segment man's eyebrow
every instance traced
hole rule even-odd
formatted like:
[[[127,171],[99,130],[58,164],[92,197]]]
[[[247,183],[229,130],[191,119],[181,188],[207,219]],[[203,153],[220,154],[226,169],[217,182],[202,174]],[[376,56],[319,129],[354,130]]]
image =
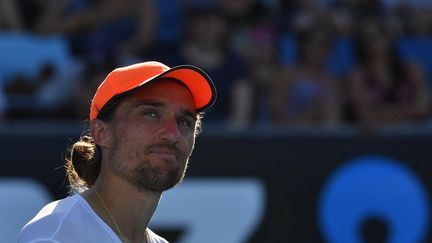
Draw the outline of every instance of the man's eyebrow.
[[[138,102],[136,102],[135,107],[137,108],[142,106],[146,106],[161,107],[163,108],[167,106],[166,105],[165,103],[151,100],[142,100]],[[197,120],[197,113],[193,111],[187,109],[183,109],[179,112],[183,115],[188,116],[194,119],[195,120]]]
[[[161,107],[165,107],[166,105],[165,103],[151,100],[143,100],[136,102],[134,106],[136,107],[145,106],[143,105],[148,106]]]
[[[186,116],[188,116],[195,120],[197,120],[197,113],[195,112],[193,112],[189,110],[184,109],[184,110],[181,111],[182,114]]]

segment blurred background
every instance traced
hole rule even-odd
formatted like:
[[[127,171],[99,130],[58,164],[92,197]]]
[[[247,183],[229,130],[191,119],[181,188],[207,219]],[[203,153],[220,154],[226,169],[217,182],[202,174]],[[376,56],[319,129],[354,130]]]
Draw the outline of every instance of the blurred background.
[[[99,84],[112,69],[141,61],[158,60],[170,66],[186,64],[196,65],[208,73],[217,87],[218,99],[215,106],[204,118],[204,132],[199,135],[186,181],[179,187],[166,193],[152,221],[152,228],[172,242],[188,243],[209,242],[334,242],[338,243],[375,242],[432,242],[430,199],[432,192],[430,145],[432,141],[432,0],[422,0],[122,0],[0,0],[0,236],[0,242],[13,242],[22,226],[48,201],[60,199],[67,195],[63,157],[68,146],[86,129],[90,100]]]

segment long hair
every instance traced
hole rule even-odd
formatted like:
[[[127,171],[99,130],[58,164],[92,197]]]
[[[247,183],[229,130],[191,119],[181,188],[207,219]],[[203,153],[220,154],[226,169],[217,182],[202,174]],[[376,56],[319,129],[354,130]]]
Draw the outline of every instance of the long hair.
[[[79,140],[69,147],[68,147],[65,160],[66,161],[65,165],[66,173],[69,184],[69,193],[72,194],[81,192],[93,186],[100,172],[102,156],[100,148],[94,141],[89,130],[81,135]],[[121,102],[130,93],[124,93],[114,97],[104,105],[98,115],[97,119],[108,121],[112,120],[115,111]]]
[[[100,171],[101,161],[101,156],[100,152],[88,131],[84,135],[82,135],[78,141],[68,148],[68,154],[66,158],[66,165],[65,163],[67,177],[69,182],[69,189],[71,193],[81,192],[90,187],[94,184]]]

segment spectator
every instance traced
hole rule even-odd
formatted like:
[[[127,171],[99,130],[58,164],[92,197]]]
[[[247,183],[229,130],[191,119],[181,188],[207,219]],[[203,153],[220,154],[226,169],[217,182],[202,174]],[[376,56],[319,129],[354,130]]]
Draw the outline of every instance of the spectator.
[[[328,32],[322,29],[308,32],[298,35],[299,51],[299,61],[293,66],[284,68],[281,72],[280,77],[272,83],[272,118],[275,123],[281,125],[336,125],[340,122],[341,104],[339,90],[336,79],[326,72],[324,64],[327,56],[330,43],[330,37]]]
[[[239,57],[226,46],[227,30],[226,21],[218,9],[205,5],[196,4],[187,10],[186,28],[185,39],[181,44],[177,53],[165,53],[155,59],[163,60],[170,66],[174,66],[184,63],[200,66],[212,77],[218,90],[218,103],[213,107],[211,112],[206,117],[207,121],[220,122],[228,122],[232,125],[235,124],[240,126],[245,125],[249,122],[250,113],[251,109],[249,105],[251,96],[250,93],[249,81],[244,64]]]
[[[255,122],[266,122],[270,115],[268,111],[269,96],[271,95],[268,91],[270,87],[271,80],[274,80],[277,76],[280,69],[279,58],[277,51],[277,40],[275,30],[270,23],[264,22],[260,25],[253,28],[250,33],[250,39],[245,49],[244,56],[246,58],[251,82],[248,88],[250,97],[249,100],[250,104],[246,105],[252,109],[251,119]]]
[[[418,66],[396,58],[391,41],[398,39],[400,53],[421,63],[430,76],[429,56],[420,43],[427,45],[432,29],[429,13],[431,5],[428,0],[403,1],[399,0],[380,1],[376,0],[308,0],[302,1],[232,0],[128,0],[124,1],[78,0],[0,0],[0,29],[5,30],[17,30],[38,37],[42,34],[66,36],[75,55],[80,57],[75,77],[62,73],[53,65],[53,74],[44,76],[42,67],[34,76],[26,77],[21,70],[15,80],[5,75],[1,77],[9,108],[18,102],[25,107],[40,107],[30,114],[15,108],[14,117],[28,117],[32,116],[54,118],[49,114],[56,110],[56,117],[76,117],[75,112],[57,112],[72,108],[79,114],[86,105],[75,103],[73,97],[57,94],[61,83],[67,87],[67,83],[80,78],[79,87],[64,89],[83,97],[87,93],[86,89],[94,89],[92,80],[98,78],[98,71],[112,66],[125,65],[145,59],[158,59],[172,65],[191,63],[205,68],[214,78],[220,92],[219,103],[208,116],[210,121],[242,125],[250,124],[257,119],[268,118],[280,124],[337,124],[343,119],[368,121],[364,112],[370,105],[357,97],[370,96],[369,89],[380,89],[382,93],[393,93],[400,89],[412,91],[403,93],[416,108],[408,112],[397,102],[401,115],[417,120],[427,117],[428,101],[422,71]],[[356,35],[356,27],[365,25],[363,29],[370,29],[371,24],[363,19],[377,18],[382,24],[379,31],[385,36],[385,44],[375,43],[362,43],[363,34]],[[374,73],[376,68],[396,79],[400,72],[406,78],[381,88],[381,74]],[[358,44],[358,49],[371,50],[361,55],[358,67],[353,71],[353,42]],[[376,80],[363,91],[354,88],[358,80],[364,80],[366,76],[373,76]],[[31,102],[20,99],[9,100],[9,94],[29,96],[39,102]],[[389,54],[370,54],[379,47],[388,49]],[[340,107],[348,97],[349,102],[341,118]],[[59,97],[69,102],[67,108],[57,101]],[[421,53],[420,58],[412,53],[410,45]],[[386,123],[389,119],[382,119],[377,123]],[[337,79],[353,81],[338,83]],[[345,88],[354,92],[339,92]],[[380,57],[374,60],[367,55]],[[46,112],[40,112],[43,106]],[[277,50],[279,44],[282,51]],[[375,111],[369,113],[383,113]]]
[[[305,1],[295,1],[294,7],[295,11],[292,12],[290,17],[291,26],[288,26],[295,32],[304,32],[311,31],[317,24],[320,25],[324,24],[327,25],[327,22],[321,23],[320,20],[326,20],[327,15],[328,13],[325,8],[315,1],[307,0]]]
[[[272,31],[274,28],[272,21],[272,12],[260,0],[240,0],[236,1],[226,0],[218,0],[217,3],[228,22],[229,22],[227,40],[229,47],[247,61],[250,54],[250,50],[253,45],[254,37],[260,31]]]
[[[357,52],[359,63],[358,67],[353,71],[352,78],[352,94],[355,110],[359,120],[369,127],[398,123],[415,122],[427,118],[429,111],[429,98],[425,79],[422,72],[419,67],[411,63],[406,62],[397,56],[393,41],[386,36],[383,29],[376,20],[369,20],[363,23],[357,39]]]
[[[268,94],[269,82],[273,79],[279,68],[278,57],[276,47],[276,35],[277,27],[275,23],[277,17],[275,9],[271,8],[270,4],[264,1],[254,0],[241,0],[237,1],[219,0],[217,3],[230,24],[228,30],[227,45],[245,62],[249,76],[249,82],[238,83],[244,86],[240,89],[246,98],[244,98],[242,107],[248,107],[247,115],[247,120],[251,122],[266,121],[269,116],[267,107],[268,105]]]
[[[131,53],[142,52],[152,44],[156,19],[156,11],[152,0],[134,0],[118,1],[114,0],[102,1],[94,0],[75,6],[75,1],[67,0],[62,1],[51,1],[46,7],[43,16],[39,22],[38,29],[40,33],[62,33],[68,36],[76,53],[80,54],[91,62],[102,63],[116,59],[118,53]]]

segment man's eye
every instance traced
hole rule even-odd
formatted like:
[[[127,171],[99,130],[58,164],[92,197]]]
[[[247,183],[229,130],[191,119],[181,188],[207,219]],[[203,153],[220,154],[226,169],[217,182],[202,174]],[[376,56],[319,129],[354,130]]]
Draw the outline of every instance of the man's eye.
[[[189,128],[193,128],[194,126],[194,122],[188,119],[179,119],[178,123],[180,124],[178,125]]]
[[[156,111],[145,111],[144,110],[143,115],[151,118],[157,118],[157,114],[158,115]]]

